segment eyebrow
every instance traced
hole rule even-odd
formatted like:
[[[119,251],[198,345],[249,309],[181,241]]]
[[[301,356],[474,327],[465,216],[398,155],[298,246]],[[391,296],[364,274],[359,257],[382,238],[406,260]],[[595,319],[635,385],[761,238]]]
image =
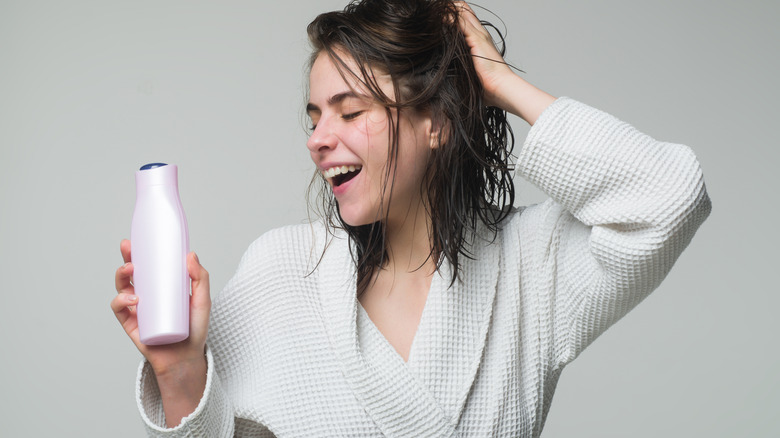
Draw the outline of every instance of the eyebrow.
[[[327,103],[330,107],[337,104],[348,98],[366,99],[367,96],[359,94],[353,91],[346,91],[344,92],[338,93],[328,98]],[[306,105],[306,111],[309,112],[315,111],[320,112],[320,108],[316,105],[310,102]]]

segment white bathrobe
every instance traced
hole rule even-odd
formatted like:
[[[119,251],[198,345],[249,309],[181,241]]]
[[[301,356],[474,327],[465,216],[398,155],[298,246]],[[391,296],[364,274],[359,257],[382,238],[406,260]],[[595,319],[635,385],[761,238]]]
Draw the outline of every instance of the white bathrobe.
[[[530,131],[517,159],[518,172],[551,196],[547,202],[513,211],[495,240],[479,239],[472,248],[475,260],[463,259],[461,280],[450,287],[451,268],[446,262],[435,277],[406,363],[375,327],[356,298],[356,274],[345,235],[338,234],[323,253],[326,237],[322,223],[286,227],[266,233],[248,248],[233,279],[214,303],[207,347],[208,373],[206,390],[198,408],[175,428],[166,430],[158,388],[149,364],[140,364],[137,388],[138,405],[151,437],[260,437],[416,437],[487,436],[536,437],[540,435],[561,370],[592,341],[657,287],[711,210],[697,159],[687,146],[659,142],[607,114],[568,98],[560,98],[544,111]]]

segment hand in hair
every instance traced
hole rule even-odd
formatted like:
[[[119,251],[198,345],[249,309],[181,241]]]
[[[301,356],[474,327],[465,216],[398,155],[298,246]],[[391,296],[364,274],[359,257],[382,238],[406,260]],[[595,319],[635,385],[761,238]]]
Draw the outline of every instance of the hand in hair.
[[[459,10],[459,26],[465,37],[466,42],[470,49],[475,67],[485,91],[485,101],[487,105],[500,107],[497,93],[501,89],[500,84],[515,76],[498,51],[490,34],[466,2],[455,2]]]
[[[555,100],[553,96],[535,87],[513,72],[497,49],[492,38],[487,30],[467,3],[458,1],[455,6],[459,8],[459,26],[472,55],[474,65],[484,90],[484,100],[486,105],[497,107],[522,118],[532,125],[543,111]]]

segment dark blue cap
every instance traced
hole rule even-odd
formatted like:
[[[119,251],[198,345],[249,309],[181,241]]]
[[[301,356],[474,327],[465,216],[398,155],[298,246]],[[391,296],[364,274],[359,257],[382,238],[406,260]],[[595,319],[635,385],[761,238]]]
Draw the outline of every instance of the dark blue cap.
[[[160,167],[165,166],[168,164],[166,163],[151,163],[144,165],[138,170],[148,170]]]

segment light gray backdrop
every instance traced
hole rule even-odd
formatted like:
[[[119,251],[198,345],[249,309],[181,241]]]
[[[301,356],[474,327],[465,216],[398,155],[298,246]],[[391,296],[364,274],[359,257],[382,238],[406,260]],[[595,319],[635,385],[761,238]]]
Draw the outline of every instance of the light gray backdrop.
[[[121,330],[109,308],[115,270],[121,263],[118,240],[128,236],[134,200],[133,172],[145,162],[160,161],[179,164],[181,194],[190,225],[191,244],[210,271],[215,295],[224,286],[249,242],[270,228],[306,220],[304,194],[311,172],[302,121],[306,25],[318,12],[341,8],[346,0],[204,2],[179,0],[89,1],[1,0],[0,5],[0,365],[0,436],[142,436],[142,427],[134,402],[134,377],[140,356]],[[690,144],[701,161],[715,209],[660,289],[591,346],[563,374],[546,426],[545,437],[761,437],[778,436],[780,403],[777,261],[778,119],[778,5],[769,1],[534,1],[484,0],[484,5],[506,20],[510,61],[527,72],[526,78],[552,94],[571,96],[616,115],[659,139]],[[520,203],[539,202],[539,192],[519,180]],[[513,121],[520,141],[528,130],[521,121]]]

